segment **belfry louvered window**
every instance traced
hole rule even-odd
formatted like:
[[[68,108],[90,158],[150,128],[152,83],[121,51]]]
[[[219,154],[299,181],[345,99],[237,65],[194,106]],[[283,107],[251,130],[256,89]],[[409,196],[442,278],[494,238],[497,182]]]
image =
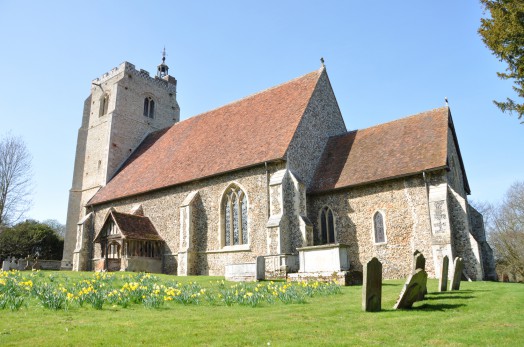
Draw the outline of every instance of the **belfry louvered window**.
[[[335,243],[335,227],[334,222],[335,222],[333,213],[330,208],[326,206],[326,207],[322,208],[320,215],[320,240],[321,244],[326,244]]]
[[[228,246],[239,245],[248,243],[248,228],[247,205],[247,198],[244,192],[240,188],[234,185],[229,187],[224,194],[222,205],[223,211],[223,219],[224,223],[223,227],[224,233],[224,246]]]
[[[155,107],[155,103],[152,97],[146,97],[144,100],[144,110],[143,115],[146,117],[150,118],[154,118]]]

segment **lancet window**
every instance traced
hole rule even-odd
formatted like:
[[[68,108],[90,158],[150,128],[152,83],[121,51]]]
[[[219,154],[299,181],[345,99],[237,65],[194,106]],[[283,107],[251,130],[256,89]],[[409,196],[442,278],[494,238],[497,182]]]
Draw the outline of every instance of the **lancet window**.
[[[105,94],[101,97],[100,102],[100,107],[99,116],[103,116],[103,115],[107,114],[109,101],[109,95],[107,94]]]
[[[386,241],[386,236],[385,229],[384,218],[383,214],[379,211],[378,211],[374,214],[373,218],[373,222],[374,238],[375,243],[385,243]]]
[[[326,244],[335,243],[335,221],[333,213],[330,208],[326,206],[321,210],[320,215],[320,240],[321,244]]]

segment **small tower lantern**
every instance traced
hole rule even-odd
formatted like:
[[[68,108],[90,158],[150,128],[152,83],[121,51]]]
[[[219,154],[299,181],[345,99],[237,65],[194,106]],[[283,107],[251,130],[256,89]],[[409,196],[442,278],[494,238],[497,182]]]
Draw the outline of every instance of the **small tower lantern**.
[[[165,63],[166,55],[165,46],[162,53],[162,62],[159,66],[158,64],[157,73],[157,77],[162,78],[163,78],[168,75],[168,67]]]

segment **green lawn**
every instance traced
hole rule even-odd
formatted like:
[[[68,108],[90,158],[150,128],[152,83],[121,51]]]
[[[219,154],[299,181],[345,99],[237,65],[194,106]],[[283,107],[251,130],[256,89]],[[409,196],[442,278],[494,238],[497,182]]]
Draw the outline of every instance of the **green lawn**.
[[[429,280],[427,300],[415,303],[414,309],[398,311],[392,309],[402,288],[403,281],[385,281],[383,288],[382,312],[368,313],[361,311],[361,286],[344,287],[341,294],[316,295],[302,304],[263,303],[255,307],[246,306],[202,303],[197,305],[186,305],[170,302],[157,309],[146,308],[141,304],[131,304],[126,308],[116,305],[105,305],[102,310],[97,310],[88,305],[81,307],[71,304],[68,310],[52,310],[44,308],[35,301],[29,301],[16,312],[6,308],[0,311],[0,346],[118,346],[221,345],[236,346],[255,345],[259,346],[312,345],[371,345],[462,346],[466,345],[485,346],[513,346],[524,345],[524,284],[480,282],[462,282],[460,291],[435,293],[439,281]],[[92,277],[92,273],[46,272],[40,276],[54,276],[53,281],[68,284]],[[218,278],[204,277],[178,277],[158,275],[161,281],[195,282],[211,291]]]

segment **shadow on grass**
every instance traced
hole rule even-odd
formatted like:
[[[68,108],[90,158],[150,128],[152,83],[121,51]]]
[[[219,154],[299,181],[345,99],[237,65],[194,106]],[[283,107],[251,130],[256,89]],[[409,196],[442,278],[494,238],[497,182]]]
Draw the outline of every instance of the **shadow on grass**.
[[[411,308],[411,310],[418,311],[442,311],[451,310],[458,309],[456,308],[467,306],[464,304],[428,304],[426,303],[420,306]]]
[[[430,294],[425,297],[425,300],[432,300],[451,299],[474,299],[475,297],[476,296],[469,295],[465,296],[461,295],[455,295],[457,296],[451,295],[447,295],[431,296],[434,294]]]

